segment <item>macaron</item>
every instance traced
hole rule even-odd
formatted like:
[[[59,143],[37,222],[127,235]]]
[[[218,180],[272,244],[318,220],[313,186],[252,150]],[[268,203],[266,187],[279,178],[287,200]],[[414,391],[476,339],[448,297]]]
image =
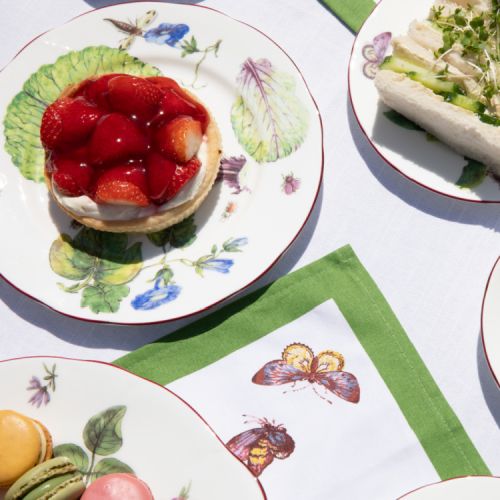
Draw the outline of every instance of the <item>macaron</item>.
[[[5,496],[5,500],[76,500],[80,498],[85,489],[82,475],[78,472],[77,468],[68,458],[61,456],[44,462],[31,469],[24,474],[10,487]]]
[[[52,456],[52,439],[50,433],[44,425],[37,421],[17,412],[10,410],[0,410],[0,487],[10,486],[27,471],[36,465],[46,460]]]
[[[155,500],[148,486],[141,480],[132,474],[124,473],[116,473],[103,476],[93,482],[87,489],[81,499],[82,500]]]

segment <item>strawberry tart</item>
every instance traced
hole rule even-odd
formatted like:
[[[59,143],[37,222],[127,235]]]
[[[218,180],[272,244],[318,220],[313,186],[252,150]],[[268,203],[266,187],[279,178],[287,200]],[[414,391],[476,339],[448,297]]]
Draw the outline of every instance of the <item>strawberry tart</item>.
[[[80,223],[98,230],[116,232],[154,232],[177,223],[195,212],[207,196],[216,178],[221,156],[221,139],[217,125],[206,108],[190,93],[180,87],[174,80],[164,77],[141,77],[119,74],[109,74],[86,80],[65,90],[58,99],[45,110],[41,126],[41,140],[46,152],[45,177],[49,189],[60,208]]]

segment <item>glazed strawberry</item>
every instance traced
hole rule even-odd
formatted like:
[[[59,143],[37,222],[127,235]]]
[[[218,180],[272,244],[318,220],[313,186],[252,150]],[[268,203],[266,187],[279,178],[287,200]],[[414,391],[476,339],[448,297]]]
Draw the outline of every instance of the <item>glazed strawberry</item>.
[[[174,175],[171,181],[166,190],[165,197],[167,201],[173,198],[188,181],[193,178],[198,171],[201,165],[201,163],[198,158],[194,158],[189,161],[183,165],[177,165]]]
[[[42,117],[40,133],[41,142],[46,148],[53,149],[58,145],[62,132],[62,120],[58,109],[59,107],[59,102],[58,100],[46,109]]]
[[[170,88],[165,90],[164,95],[160,103],[160,108],[163,116],[166,120],[170,120],[180,115],[185,115],[190,116],[201,123],[203,133],[206,129],[209,121],[208,114],[202,106],[192,101],[180,90]]]
[[[157,148],[164,154],[173,160],[178,163],[185,163],[196,155],[202,142],[203,136],[201,124],[189,116],[179,116],[159,128],[155,136],[155,143]]]
[[[147,170],[147,179],[150,199],[157,204],[162,204],[167,200],[166,193],[172,179],[176,170],[176,164],[162,155],[156,152],[150,152],[146,160]]]
[[[98,203],[114,204],[121,205],[148,206],[150,202],[148,195],[147,181],[145,168],[141,165],[131,164],[126,164],[109,168],[102,173],[96,182],[94,200]]]
[[[83,94],[86,98],[90,102],[94,103],[100,107],[105,109],[109,109],[108,94],[108,85],[111,79],[121,76],[125,76],[127,75],[114,73],[115,74],[107,74],[100,77],[94,80],[88,80],[86,85],[78,91],[83,90]]]
[[[154,84],[144,78],[129,76],[118,76],[110,80],[108,84],[108,100],[113,110],[119,112],[129,115],[134,115],[142,119],[150,119],[157,113],[159,103],[163,95],[161,90]]]
[[[170,78],[161,76],[155,76],[151,77],[147,77],[147,80],[154,84],[158,87],[163,91],[164,91],[171,88],[180,90],[180,86],[178,85],[176,81]]]
[[[42,118],[41,129],[41,140],[44,146],[50,149],[66,149],[71,146],[82,142],[91,134],[102,114],[99,108],[89,103],[81,97],[73,98],[67,97],[63,97],[54,102],[46,109]]]
[[[143,155],[147,152],[149,146],[147,139],[140,129],[130,118],[118,113],[111,113],[101,118],[96,127],[90,141],[89,154],[91,163],[98,165],[123,160],[132,157]]]
[[[52,173],[52,180],[56,185],[60,193],[67,196],[80,196],[89,192],[89,188],[91,184],[93,172],[92,168],[86,163],[77,160],[72,158],[58,157],[51,160],[50,165],[50,169]]]

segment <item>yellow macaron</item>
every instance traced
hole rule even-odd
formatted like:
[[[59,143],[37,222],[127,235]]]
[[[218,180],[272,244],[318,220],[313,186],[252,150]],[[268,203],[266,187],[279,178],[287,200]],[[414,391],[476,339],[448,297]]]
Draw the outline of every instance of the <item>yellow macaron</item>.
[[[52,456],[52,439],[48,430],[39,422],[12,410],[0,410],[0,465],[0,487],[8,486],[12,484],[28,470]]]

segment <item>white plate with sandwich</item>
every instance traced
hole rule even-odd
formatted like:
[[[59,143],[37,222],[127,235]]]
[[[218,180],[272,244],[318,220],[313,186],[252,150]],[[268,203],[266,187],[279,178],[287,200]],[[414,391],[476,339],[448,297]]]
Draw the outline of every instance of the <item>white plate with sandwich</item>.
[[[349,91],[354,112],[363,131],[374,148],[387,163],[409,179],[428,189],[447,196],[473,202],[500,203],[500,94],[500,35],[495,17],[496,0],[427,0],[403,2],[399,0],[382,0],[364,24],[354,42],[349,71]]]

